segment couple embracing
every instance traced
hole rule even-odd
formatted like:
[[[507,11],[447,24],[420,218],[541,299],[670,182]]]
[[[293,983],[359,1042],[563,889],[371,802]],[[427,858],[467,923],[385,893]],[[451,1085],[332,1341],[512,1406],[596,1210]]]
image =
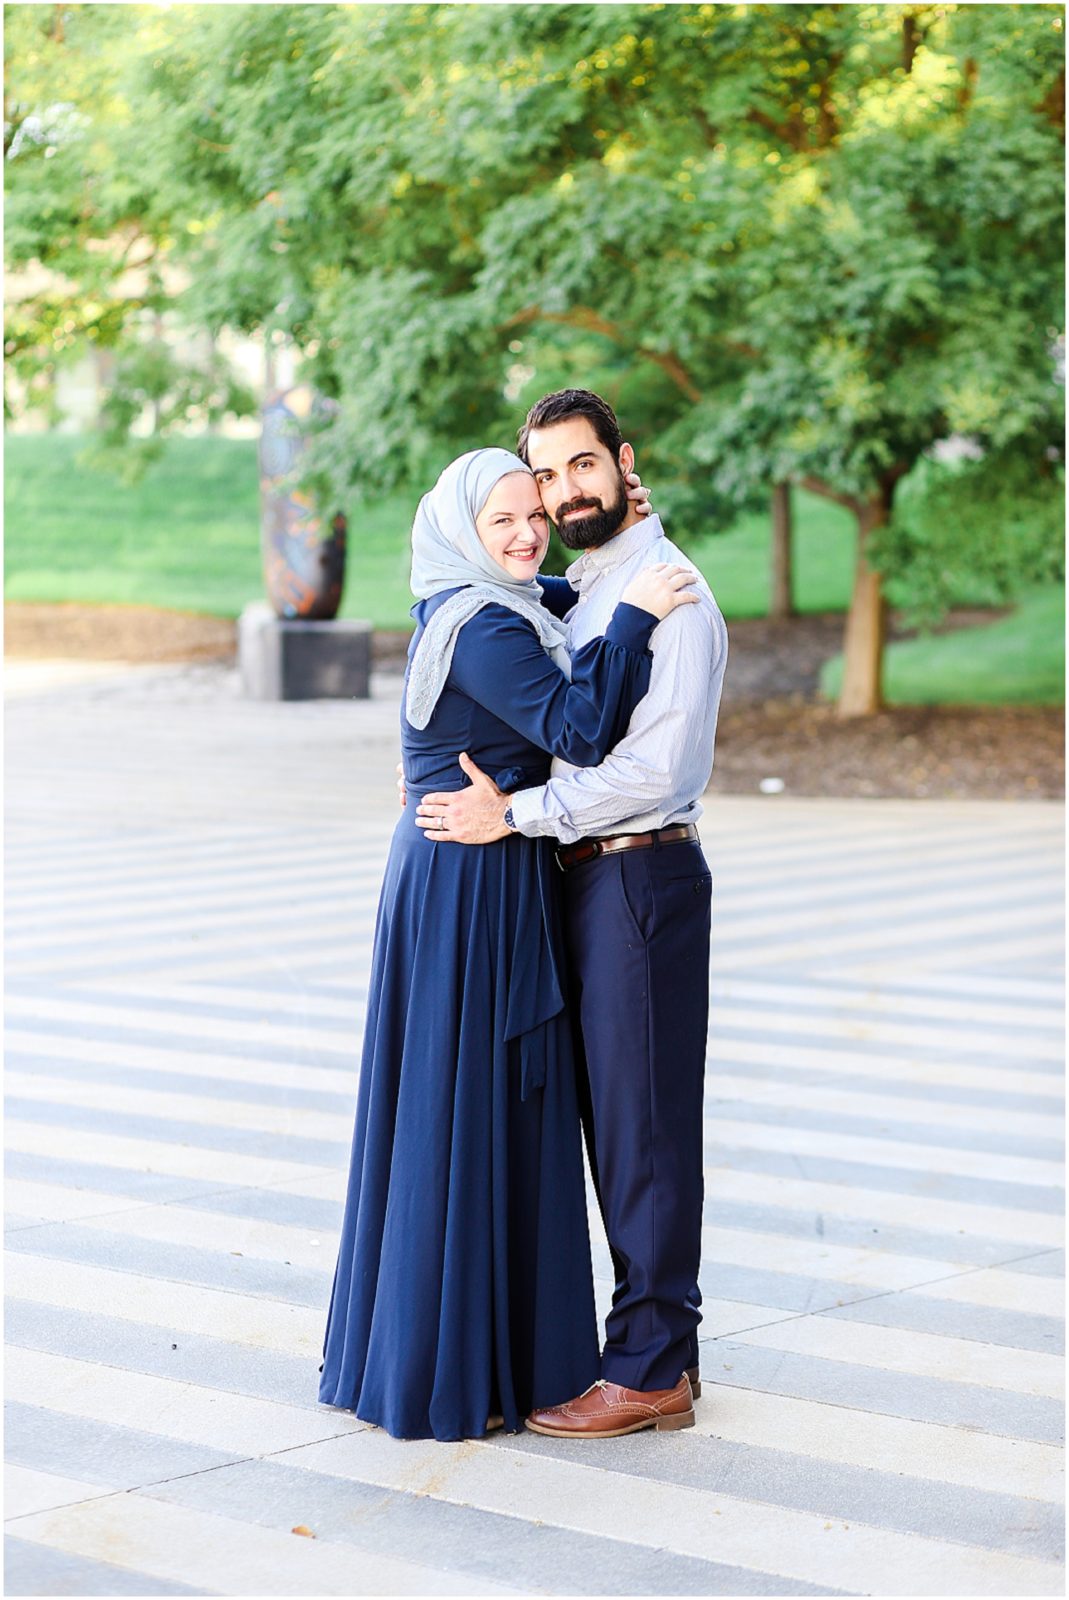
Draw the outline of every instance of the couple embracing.
[[[328,1321],[319,1397],[401,1438],[467,1439],[501,1426],[570,1438],[692,1425],[698,1382],[703,1077],[707,1027],[711,878],[694,827],[709,775],[728,640],[716,600],[650,514],[611,407],[590,391],[566,390],[537,402],[520,431],[517,455],[491,447],[455,460],[419,504],[412,535],[416,631],[410,648],[401,723],[406,802],[391,844],[377,917],[349,1187]],[[585,1199],[581,1127],[613,1260],[616,1287],[600,1350]],[[537,578],[551,519],[578,557],[564,578]]]

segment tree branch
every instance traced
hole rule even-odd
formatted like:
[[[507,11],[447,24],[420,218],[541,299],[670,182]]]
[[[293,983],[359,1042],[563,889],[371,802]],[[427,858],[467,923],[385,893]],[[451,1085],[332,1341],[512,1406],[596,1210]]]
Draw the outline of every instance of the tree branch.
[[[719,141],[720,136],[718,128],[712,124],[703,106],[696,106],[693,113],[702,133],[706,145],[710,148],[714,148]]]
[[[756,108],[752,108],[746,112],[746,120],[763,128],[773,136],[778,141],[796,150],[800,147],[792,136],[790,128],[786,125],[779,124],[766,113]]]
[[[832,95],[832,84],[835,74],[843,59],[841,52],[832,52],[829,56],[828,70],[819,86],[820,92],[818,98],[821,148],[828,148],[836,143],[839,133],[839,121]]]
[[[885,502],[889,509],[892,499],[895,486],[899,480],[909,472],[912,463],[904,461],[897,461],[880,473],[878,479]]]
[[[906,12],[902,19],[902,61],[903,69],[908,76],[911,72],[917,48],[920,40],[917,17],[914,12]]]
[[[1044,114],[1048,121],[1061,131],[1063,138],[1065,133],[1065,97],[1066,75],[1064,65],[1060,71],[1057,78],[1037,108]]]
[[[582,328],[587,331],[595,332],[659,366],[668,374],[686,396],[695,403],[703,399],[703,393],[680,357],[673,352],[662,352],[636,343],[634,336],[625,328],[609,321],[589,307],[578,306],[565,313],[548,313],[538,306],[530,306],[510,318],[501,327],[506,328],[543,321]],[[762,360],[762,351],[748,343],[721,339],[716,342],[726,351],[750,361]]]
[[[812,493],[841,505],[856,515],[860,516],[863,502],[856,497],[843,493],[821,479],[813,476],[805,476],[796,480],[799,486]]]
[[[979,68],[974,58],[968,57],[964,62],[962,68],[962,81],[958,89],[957,98],[959,109],[964,113],[969,107],[973,98],[979,73]]]
[[[567,312],[559,313],[546,312],[539,306],[531,306],[509,318],[502,326],[506,328],[543,321],[576,327],[599,334],[604,337],[661,367],[693,404],[700,401],[703,394],[680,358],[674,352],[662,352],[638,344],[627,330],[603,317],[590,307],[578,306]]]
[[[148,239],[149,235],[135,225],[134,229],[129,240],[120,255],[117,270],[122,270],[127,266],[130,253],[136,243],[143,238]],[[157,253],[155,242],[150,240],[153,246],[148,255],[133,265],[138,266],[145,265],[148,261],[154,259]]]

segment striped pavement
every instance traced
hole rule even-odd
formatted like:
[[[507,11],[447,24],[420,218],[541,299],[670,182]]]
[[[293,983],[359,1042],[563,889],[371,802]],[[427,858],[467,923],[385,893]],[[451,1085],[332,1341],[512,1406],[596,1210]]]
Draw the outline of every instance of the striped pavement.
[[[125,669],[36,663],[11,672],[7,718],[7,1593],[142,1595],[584,1594],[1001,1596],[1062,1594],[1061,806],[710,796],[701,830],[714,875],[713,1005],[707,1083],[703,1389],[694,1430],[578,1445],[525,1434],[457,1444],[400,1443],[316,1402],[317,1363],[347,1164],[374,908],[393,811],[397,682],[382,679],[368,704],[246,705],[222,669]],[[593,1224],[601,1301],[609,1293],[607,1249]]]

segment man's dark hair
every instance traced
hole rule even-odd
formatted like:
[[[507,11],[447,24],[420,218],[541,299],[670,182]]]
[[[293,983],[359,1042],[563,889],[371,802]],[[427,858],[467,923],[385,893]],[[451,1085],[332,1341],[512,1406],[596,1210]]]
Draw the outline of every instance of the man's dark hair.
[[[615,413],[606,401],[593,392],[581,389],[567,389],[543,397],[530,409],[524,422],[518,431],[517,452],[521,459],[528,464],[528,440],[531,430],[550,426],[577,417],[584,417],[590,422],[598,439],[609,451],[614,461],[618,462],[623,438]]]

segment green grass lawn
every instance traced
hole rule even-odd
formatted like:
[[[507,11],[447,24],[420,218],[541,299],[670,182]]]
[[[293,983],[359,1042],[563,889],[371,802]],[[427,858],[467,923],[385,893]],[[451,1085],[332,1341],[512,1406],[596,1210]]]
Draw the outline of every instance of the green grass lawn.
[[[793,496],[793,594],[796,608],[802,612],[846,611],[850,601],[856,533],[854,521],[843,508],[799,490]],[[731,530],[697,539],[689,551],[709,582],[727,619],[767,616],[770,581],[771,541],[770,517],[759,512],[743,515]]]
[[[129,603],[233,617],[263,593],[259,557],[259,504],[255,443],[217,438],[174,438],[140,483],[130,487],[76,462],[85,442],[79,435],[5,435],[5,593],[11,601]],[[1062,700],[1064,591],[1046,590],[1027,596],[1015,614],[983,628],[896,644],[887,651],[887,688],[891,702],[1046,703]],[[367,618],[380,629],[409,626],[408,536],[419,490],[369,501],[350,520],[349,561],[342,616]],[[795,497],[795,596],[800,611],[843,611],[849,602],[855,527],[844,509],[799,491]],[[698,539],[691,550],[729,619],[765,615],[769,576],[770,519],[760,513],[742,518],[731,531]],[[837,662],[826,671],[826,689],[835,693]]]
[[[217,438],[175,438],[137,486],[125,487],[110,476],[78,466],[76,458],[85,441],[76,435],[6,435],[5,446],[6,597],[11,600],[132,603],[232,616],[261,594],[257,472],[255,443]],[[382,497],[359,508],[351,519],[347,579],[342,615],[369,618],[377,627],[409,626],[409,532],[419,491]],[[800,492],[796,501],[796,593],[801,610],[840,610],[848,604],[853,537],[851,519],[841,508]],[[700,539],[692,550],[728,618],[765,614],[770,531],[767,517],[743,518],[731,532]]]
[[[898,641],[887,648],[884,660],[884,692],[888,704],[1012,704],[1059,705],[1065,701],[1065,592],[1062,586],[1031,589],[1022,595],[1014,612],[989,624],[960,629],[934,637]],[[828,697],[836,697],[841,684],[842,658],[838,655],[823,666],[821,688]]]
[[[173,441],[139,484],[127,488],[109,475],[79,467],[75,458],[86,442],[76,435],[5,435],[5,594],[11,600],[129,603],[231,616],[262,592],[258,543],[258,492],[255,445],[247,441],[183,439]]]

